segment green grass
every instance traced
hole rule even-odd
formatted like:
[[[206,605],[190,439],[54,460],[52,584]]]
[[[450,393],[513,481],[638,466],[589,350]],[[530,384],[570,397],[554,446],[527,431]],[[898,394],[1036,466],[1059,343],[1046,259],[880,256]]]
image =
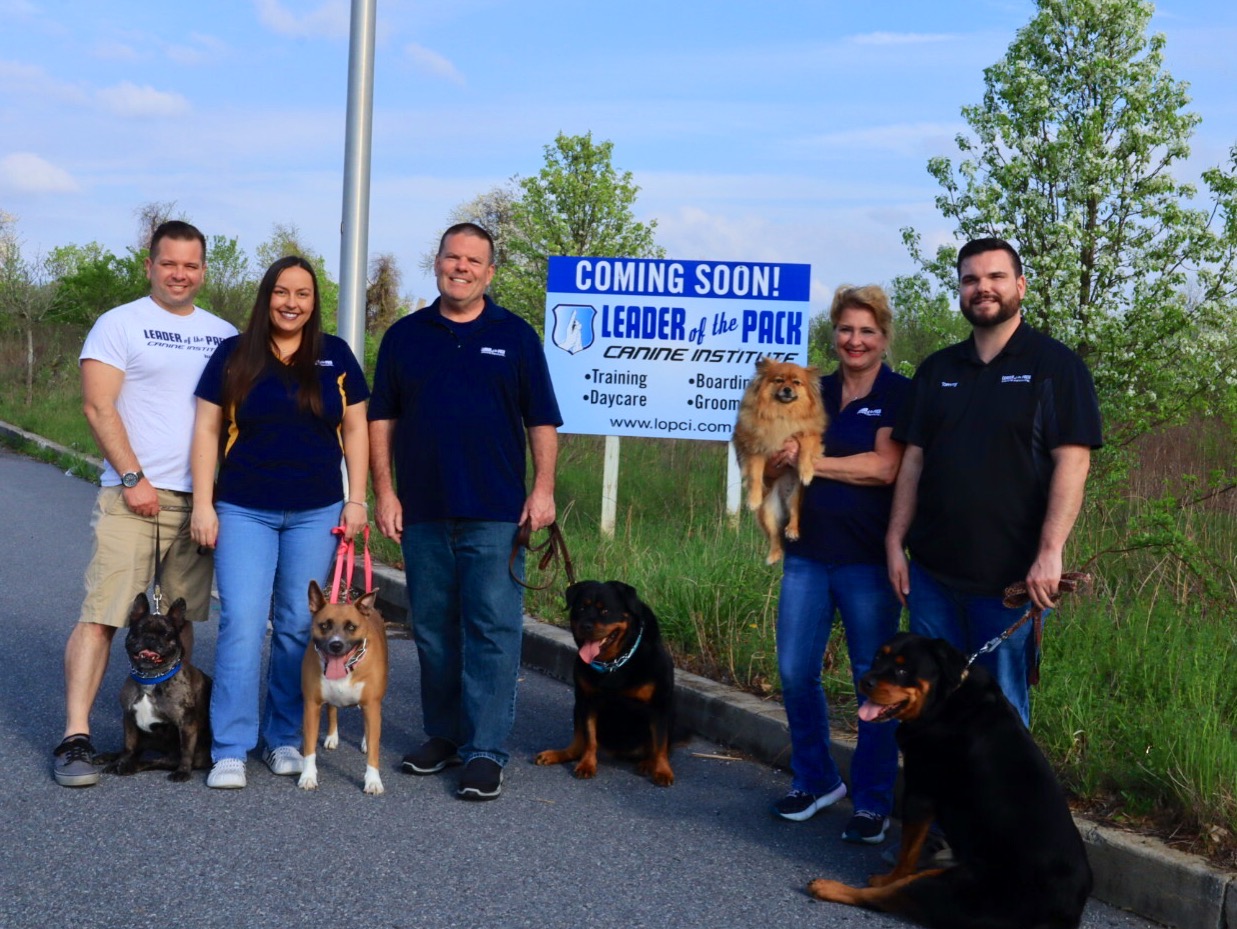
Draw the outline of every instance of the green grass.
[[[1230,865],[1237,862],[1237,678],[1228,668],[1237,640],[1237,506],[1229,493],[1195,506],[1150,503],[1131,493],[1130,499],[1104,509],[1092,504],[1077,525],[1067,556],[1069,569],[1096,555],[1089,567],[1097,579],[1092,591],[1071,597],[1046,625],[1043,682],[1033,695],[1033,732],[1066,782],[1088,808],[1115,819],[1158,823],[1193,840],[1192,848]],[[557,489],[559,518],[580,578],[620,579],[632,584],[657,612],[679,666],[763,694],[777,694],[774,628],[780,569],[764,566],[765,542],[746,511],[735,529],[725,510],[726,447],[723,443],[626,439],[622,442],[617,533],[609,540],[600,534],[603,438],[563,435]],[[27,408],[9,380],[0,391],[0,418],[73,448],[96,454],[80,412],[74,363],[46,366],[33,405]],[[1152,493],[1190,465],[1190,442],[1197,437],[1197,458],[1232,454],[1233,427],[1209,421],[1149,448],[1133,478],[1140,493]],[[836,717],[845,725],[852,702],[843,636],[835,630],[824,679]],[[547,590],[528,593],[527,606],[536,616],[562,623],[565,578],[559,575]],[[398,562],[398,549],[373,533],[377,557]],[[1158,540],[1159,547],[1141,547],[1143,540]]]

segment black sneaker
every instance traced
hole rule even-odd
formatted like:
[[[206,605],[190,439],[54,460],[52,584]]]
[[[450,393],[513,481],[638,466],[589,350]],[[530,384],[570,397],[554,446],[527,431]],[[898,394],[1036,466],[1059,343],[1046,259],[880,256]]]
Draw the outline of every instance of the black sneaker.
[[[488,757],[474,757],[465,766],[456,795],[461,799],[475,801],[491,800],[500,796],[503,773],[501,765]]]
[[[72,787],[94,786],[100,779],[100,768],[95,761],[96,753],[88,734],[75,734],[65,738],[53,752],[53,775],[59,786]]]
[[[847,790],[844,782],[839,782],[837,786],[829,792],[819,795],[793,789],[784,797],[772,805],[773,812],[782,818],[793,821],[804,821],[811,818],[816,813],[841,799],[846,795]]]
[[[417,775],[429,775],[437,773],[450,766],[462,764],[461,759],[457,753],[457,748],[451,741],[438,737],[434,737],[429,739],[413,752],[403,757],[401,767],[402,772]]]
[[[878,844],[883,841],[890,823],[889,818],[870,811],[858,811],[851,818],[841,836],[844,841],[863,844]]]

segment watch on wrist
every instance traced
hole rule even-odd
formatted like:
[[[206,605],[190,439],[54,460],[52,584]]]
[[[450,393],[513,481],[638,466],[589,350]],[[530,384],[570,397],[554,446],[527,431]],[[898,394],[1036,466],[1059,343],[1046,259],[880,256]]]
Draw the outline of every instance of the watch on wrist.
[[[144,476],[142,470],[127,472],[121,475],[121,483],[126,488],[133,488],[139,483]]]

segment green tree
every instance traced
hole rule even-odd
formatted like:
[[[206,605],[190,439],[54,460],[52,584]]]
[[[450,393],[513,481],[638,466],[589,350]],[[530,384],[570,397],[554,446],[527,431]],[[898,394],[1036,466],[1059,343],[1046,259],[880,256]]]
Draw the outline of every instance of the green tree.
[[[928,170],[943,188],[936,205],[955,225],[959,240],[998,235],[1019,246],[1030,282],[1023,310],[1031,324],[1074,347],[1091,366],[1105,414],[1107,451],[1097,459],[1098,470],[1114,480],[1122,473],[1125,448],[1149,430],[1218,404],[1233,405],[1237,378],[1237,352],[1231,335],[1237,268],[1237,148],[1224,165],[1203,173],[1206,195],[1172,177],[1172,169],[1190,153],[1188,141],[1200,118],[1187,110],[1186,85],[1173,79],[1163,67],[1164,36],[1146,34],[1153,6],[1140,0],[1038,0],[1036,16],[1019,31],[1004,57],[986,70],[984,102],[961,110],[972,131],[957,138],[961,161],[933,157]],[[946,245],[930,258],[921,255],[917,233],[904,229],[904,240],[924,271],[951,290],[956,286],[955,247]],[[934,298],[923,277],[901,297],[912,307]]]
[[[137,299],[149,293],[149,282],[145,272],[145,253],[129,249],[127,256],[119,257],[94,243],[84,247],[68,246],[56,248],[48,258],[51,274],[59,275],[54,308],[56,319],[63,322],[88,325],[109,309]]]
[[[515,180],[518,197],[512,202],[509,228],[504,236],[505,262],[496,271],[492,290],[497,301],[527,319],[539,332],[543,329],[546,280],[549,256],[663,257],[665,251],[654,243],[655,219],[646,224],[636,220],[633,210],[639,189],[629,171],[619,173],[612,164],[613,142],[594,142],[591,133],[574,136],[559,134],[553,144],[545,147],[545,164],[537,176]]]
[[[252,307],[258,282],[251,269],[248,259],[236,238],[228,238],[221,235],[209,237],[207,266],[205,283],[198,302],[216,314],[239,326],[243,326]]]

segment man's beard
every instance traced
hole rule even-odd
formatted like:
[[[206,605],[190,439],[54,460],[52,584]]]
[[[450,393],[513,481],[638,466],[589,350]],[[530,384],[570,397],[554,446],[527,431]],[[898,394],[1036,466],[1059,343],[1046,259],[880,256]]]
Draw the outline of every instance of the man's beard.
[[[1018,315],[1020,311],[1020,298],[1015,295],[1009,299],[998,297],[999,309],[997,313],[981,317],[972,310],[971,305],[960,301],[960,312],[974,328],[993,328]]]

